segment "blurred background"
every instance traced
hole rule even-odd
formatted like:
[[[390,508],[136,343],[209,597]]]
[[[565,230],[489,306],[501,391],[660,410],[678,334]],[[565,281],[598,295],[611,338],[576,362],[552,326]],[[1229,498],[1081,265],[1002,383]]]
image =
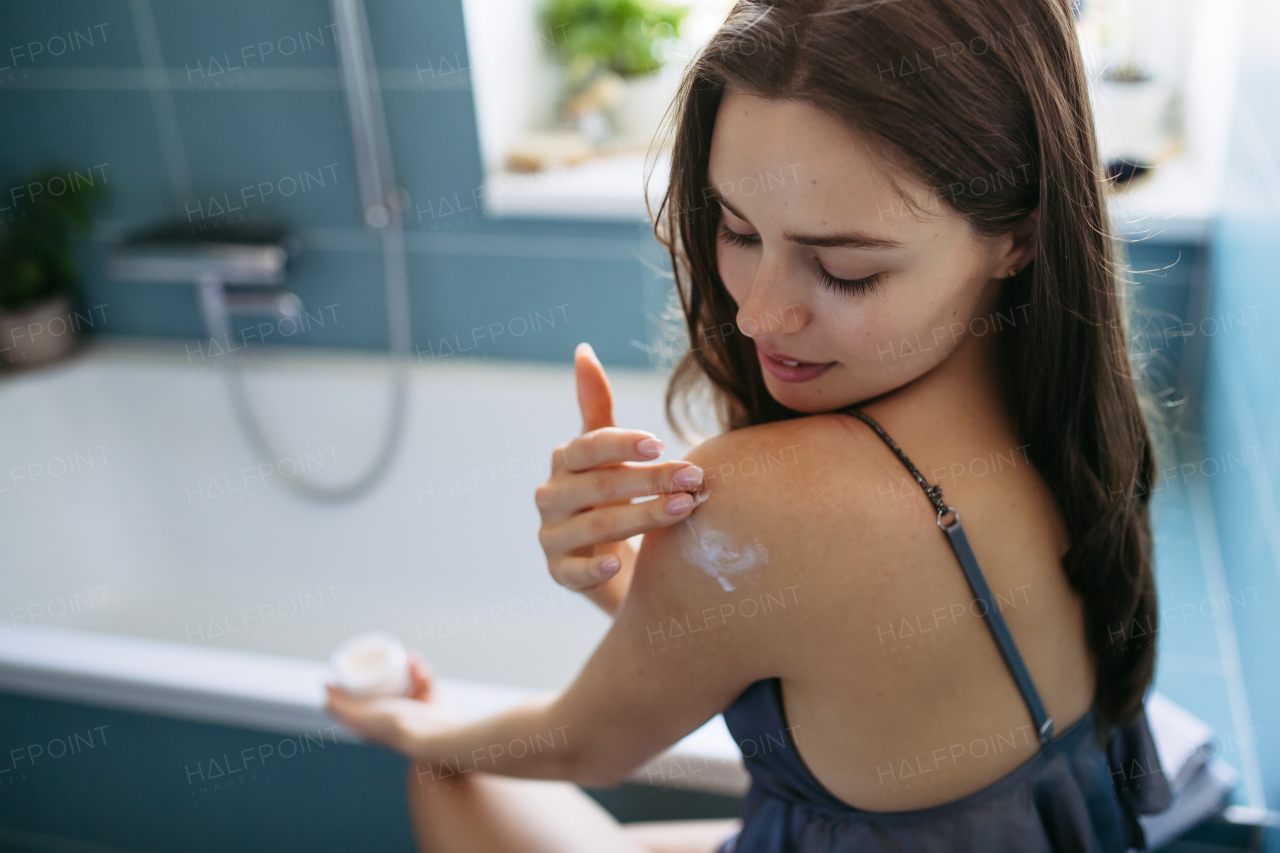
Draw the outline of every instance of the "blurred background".
[[[204,850],[227,845],[409,848],[399,757],[337,737],[318,712],[318,669],[342,639],[378,627],[423,650],[440,674],[493,700],[566,684],[608,627],[603,614],[547,577],[532,491],[548,474],[551,448],[581,431],[572,372],[573,346],[588,340],[614,380],[617,424],[659,434],[671,460],[686,452],[662,414],[666,372],[685,347],[667,261],[648,224],[667,180],[663,119],[684,66],[731,8],[726,0],[464,0],[460,2],[51,0],[0,5],[0,554],[0,844],[19,850]],[[1194,751],[1209,820],[1169,835],[1167,850],[1280,849],[1280,685],[1272,659],[1280,648],[1280,357],[1267,342],[1280,315],[1278,280],[1280,12],[1274,0],[1087,0],[1076,9],[1104,157],[1117,180],[1112,211],[1133,278],[1130,332],[1133,362],[1155,388],[1163,437],[1155,508],[1161,629],[1125,638],[1159,645],[1157,689],[1204,724]],[[741,777],[731,772],[592,793],[625,818],[736,815]],[[214,782],[212,760],[309,731],[329,750]],[[724,759],[724,733],[704,747]],[[53,742],[80,735],[57,759]]]

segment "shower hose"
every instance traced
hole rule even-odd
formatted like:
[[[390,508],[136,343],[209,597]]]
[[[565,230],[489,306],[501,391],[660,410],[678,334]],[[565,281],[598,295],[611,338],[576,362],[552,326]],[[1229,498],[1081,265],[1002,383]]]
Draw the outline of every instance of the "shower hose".
[[[301,471],[280,480],[301,495],[320,502],[339,503],[354,500],[371,490],[387,473],[403,439],[407,403],[407,367],[411,346],[410,316],[402,214],[407,198],[396,182],[363,0],[330,0],[335,21],[339,62],[350,120],[355,161],[366,225],[380,232],[386,296],[391,382],[391,393],[385,429],[370,465],[350,482],[334,485],[319,483],[304,477]],[[273,446],[254,411],[245,387],[243,371],[233,362],[228,362],[224,374],[232,409],[251,445],[268,463],[284,458]],[[214,286],[202,284],[202,308],[211,337],[230,334],[229,312],[220,281]]]

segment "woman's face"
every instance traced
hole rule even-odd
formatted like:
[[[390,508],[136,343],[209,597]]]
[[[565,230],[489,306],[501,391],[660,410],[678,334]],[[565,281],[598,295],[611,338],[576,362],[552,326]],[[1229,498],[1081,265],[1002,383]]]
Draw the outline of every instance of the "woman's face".
[[[898,183],[926,212],[911,212],[885,176],[886,167],[855,134],[826,113],[799,101],[764,99],[730,87],[722,99],[714,126],[709,165],[711,204],[720,206],[716,255],[720,276],[738,308],[736,330],[753,338],[769,392],[779,403],[800,412],[824,412],[886,393],[930,371],[969,337],[993,336],[992,312],[1003,276],[1032,257],[1027,246],[1016,247],[1012,235],[981,245],[965,220],[945,207],[930,189],[898,174]],[[770,355],[809,366],[786,367]]]

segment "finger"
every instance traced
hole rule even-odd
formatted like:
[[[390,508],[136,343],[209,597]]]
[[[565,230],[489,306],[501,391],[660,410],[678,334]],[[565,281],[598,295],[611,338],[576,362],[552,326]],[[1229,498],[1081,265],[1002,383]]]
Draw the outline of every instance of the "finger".
[[[359,723],[369,719],[374,710],[371,704],[372,700],[367,697],[355,696],[338,687],[326,685],[329,695],[329,701],[327,707],[335,710],[348,721]]]
[[[331,691],[330,702],[326,709],[329,713],[350,731],[365,740],[393,745],[394,733],[394,722],[388,715],[388,711],[385,705],[377,700],[353,697],[340,691]]]
[[[325,686],[328,693],[328,701],[330,705],[344,709],[350,708],[353,698],[339,687],[327,683]]]
[[[359,713],[358,706],[354,705],[352,698],[342,691],[330,685],[326,685],[329,693],[325,711],[353,730],[358,730],[359,720]]]
[[[538,505],[546,522],[553,523],[585,509],[638,498],[656,496],[661,499],[679,492],[695,492],[702,488],[705,474],[701,468],[683,459],[671,462],[646,464],[626,463],[577,473],[570,477],[561,478],[549,484]]]
[[[606,570],[603,565],[611,557],[616,561],[616,556],[608,554],[595,555],[597,556],[583,557],[568,556],[559,561],[556,571],[552,572],[553,579],[562,586],[572,591],[582,591],[606,582],[616,576],[618,569]]]
[[[672,495],[638,503],[596,508],[571,516],[562,523],[542,528],[543,546],[548,553],[575,556],[572,552],[588,547],[615,542],[652,530],[670,526],[688,517],[697,502],[695,496],[684,491]]]
[[[431,698],[432,686],[432,672],[429,666],[420,653],[415,650],[410,650],[409,665],[411,681],[410,697],[422,701],[427,701]]]
[[[557,447],[552,455],[551,473],[556,474],[562,471],[577,472],[628,461],[642,462],[655,460],[665,448],[665,444],[648,431],[624,429],[616,427],[602,427],[579,436]]]
[[[576,347],[574,355],[575,373],[579,406],[583,421],[583,432],[614,426],[612,411],[613,404],[611,387],[602,365],[596,356],[590,344],[583,342]]]

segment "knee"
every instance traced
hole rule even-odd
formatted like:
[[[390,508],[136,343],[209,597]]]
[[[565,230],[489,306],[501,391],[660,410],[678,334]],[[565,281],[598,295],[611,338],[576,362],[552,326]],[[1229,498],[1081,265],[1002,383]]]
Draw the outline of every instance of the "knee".
[[[426,762],[411,761],[406,771],[406,783],[409,802],[415,803],[427,798],[456,795],[472,787],[472,778],[481,774],[474,773],[442,775],[437,768]]]

